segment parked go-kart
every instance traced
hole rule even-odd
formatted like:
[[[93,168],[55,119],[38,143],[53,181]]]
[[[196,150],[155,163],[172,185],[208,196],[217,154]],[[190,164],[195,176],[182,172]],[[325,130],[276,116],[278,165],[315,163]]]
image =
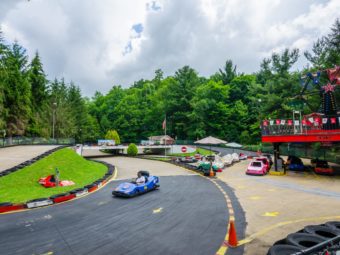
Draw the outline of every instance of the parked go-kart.
[[[334,174],[334,172],[333,168],[329,166],[327,161],[323,160],[316,159],[312,159],[311,162],[313,168],[315,173],[320,174],[326,174],[330,175]]]
[[[210,162],[201,162],[197,168],[198,170],[202,171],[205,176],[208,176],[210,174],[210,170],[211,164]],[[212,164],[212,169],[214,173],[215,176],[216,174],[216,172],[222,172],[222,169],[221,169],[217,166],[214,164]]]
[[[143,194],[152,190],[158,189],[160,186],[159,181],[159,177],[155,176],[151,176],[148,171],[140,171],[141,174],[146,178],[146,182],[143,184],[139,185],[134,182],[125,182],[120,184],[112,193],[112,195],[120,197],[132,197]]]
[[[291,155],[289,155],[287,161],[288,169],[291,170],[300,171],[304,171],[305,169],[305,167],[301,159],[295,156]]]

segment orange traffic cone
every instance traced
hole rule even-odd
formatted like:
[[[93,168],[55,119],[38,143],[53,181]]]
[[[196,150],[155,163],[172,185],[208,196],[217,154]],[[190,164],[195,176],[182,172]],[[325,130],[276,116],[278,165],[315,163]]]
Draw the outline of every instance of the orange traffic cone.
[[[236,230],[234,225],[234,221],[232,220],[231,219],[229,228],[229,232],[228,243],[227,241],[228,246],[233,247],[237,247],[238,242],[237,239]]]
[[[214,177],[215,175],[213,169],[212,162],[210,162],[210,168],[209,173],[209,177]]]

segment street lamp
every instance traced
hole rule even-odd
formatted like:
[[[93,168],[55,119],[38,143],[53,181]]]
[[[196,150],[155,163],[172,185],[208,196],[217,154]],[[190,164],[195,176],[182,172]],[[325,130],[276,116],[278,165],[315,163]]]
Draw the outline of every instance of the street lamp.
[[[52,115],[53,119],[53,123],[52,132],[52,137],[54,141],[55,137],[55,116],[57,104],[55,101],[53,104],[53,117]]]

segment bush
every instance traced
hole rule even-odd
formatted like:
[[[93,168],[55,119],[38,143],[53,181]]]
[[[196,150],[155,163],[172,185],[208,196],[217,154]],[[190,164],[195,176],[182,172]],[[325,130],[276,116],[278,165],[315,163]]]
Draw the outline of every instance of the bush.
[[[120,138],[118,132],[115,130],[111,130],[107,131],[107,132],[105,136],[105,139],[112,140],[114,140],[115,141],[115,145],[119,145],[120,143]]]
[[[138,152],[138,150],[137,146],[133,143],[129,144],[127,151],[127,154],[130,156],[136,156]]]

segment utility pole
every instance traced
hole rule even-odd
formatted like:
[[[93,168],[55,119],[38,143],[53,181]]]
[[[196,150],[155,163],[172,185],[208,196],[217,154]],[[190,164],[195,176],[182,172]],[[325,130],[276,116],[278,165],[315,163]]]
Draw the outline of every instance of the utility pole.
[[[53,141],[55,138],[55,117],[57,104],[58,103],[54,102],[52,108],[53,106],[53,117],[52,115],[53,119],[52,135]]]

